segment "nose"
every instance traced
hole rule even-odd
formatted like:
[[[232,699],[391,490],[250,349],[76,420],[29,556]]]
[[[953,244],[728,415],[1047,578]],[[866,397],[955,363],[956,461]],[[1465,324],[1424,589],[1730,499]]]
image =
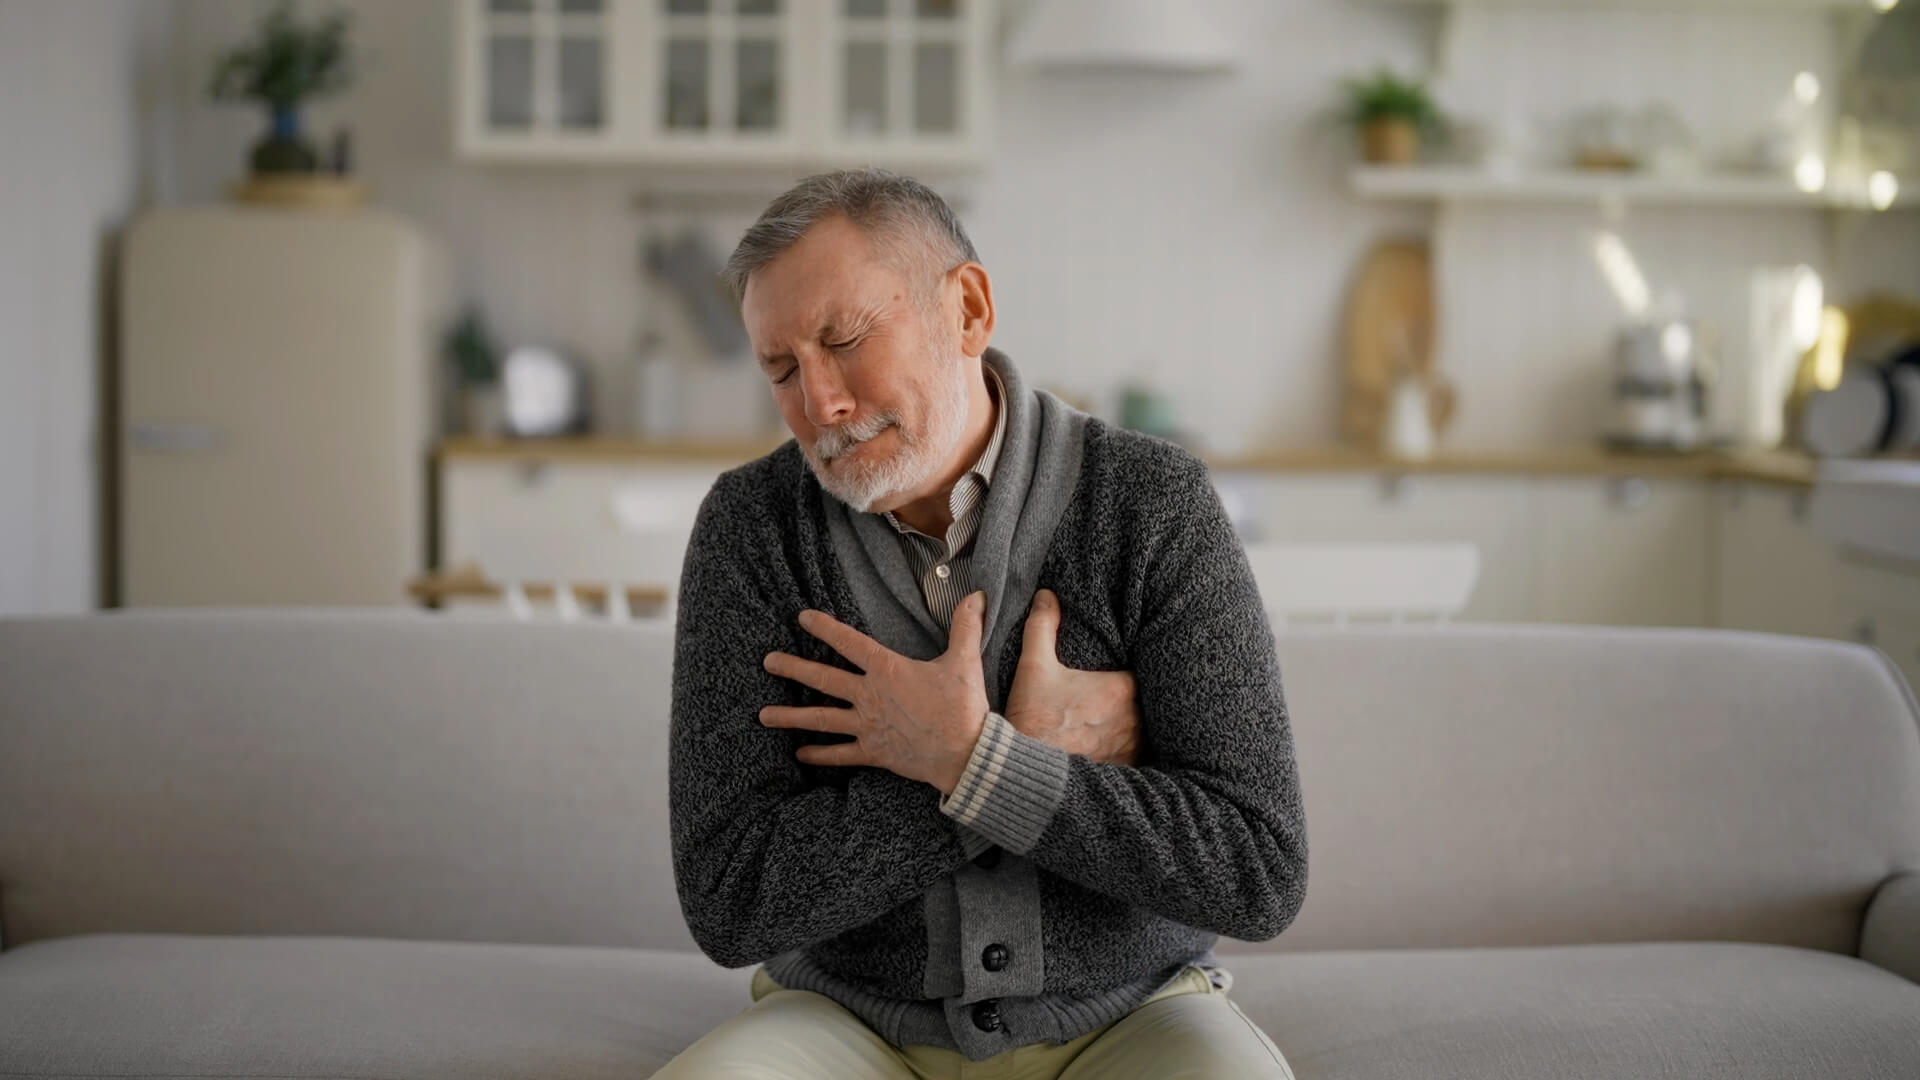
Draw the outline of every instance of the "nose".
[[[831,427],[851,419],[855,410],[855,401],[848,391],[835,360],[830,357],[802,357],[797,365],[807,419],[817,427]]]

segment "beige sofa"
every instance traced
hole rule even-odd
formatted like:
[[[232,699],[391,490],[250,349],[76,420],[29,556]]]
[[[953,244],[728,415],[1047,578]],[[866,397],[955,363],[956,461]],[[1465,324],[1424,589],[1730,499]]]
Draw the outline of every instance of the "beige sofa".
[[[747,1005],[748,970],[722,970],[693,949],[676,905],[665,819],[669,632],[661,628],[468,620],[401,612],[192,612],[0,621],[0,1077],[641,1078],[702,1032]],[[1449,630],[1288,634],[1280,642],[1308,805],[1312,855],[1309,901],[1293,929],[1265,945],[1221,944],[1240,1001],[1307,1078],[1920,1077],[1920,731],[1912,695],[1877,652],[1835,643],[1716,632],[1457,627]]]

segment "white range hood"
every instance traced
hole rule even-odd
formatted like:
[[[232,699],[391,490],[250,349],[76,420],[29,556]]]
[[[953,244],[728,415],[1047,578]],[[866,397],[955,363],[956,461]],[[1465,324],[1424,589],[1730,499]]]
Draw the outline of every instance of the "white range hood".
[[[1036,0],[1014,29],[1007,45],[1007,60],[1014,66],[1036,69],[1109,69],[1190,72],[1224,72],[1236,66],[1240,55],[1234,41],[1209,19],[1209,6],[1199,0]]]

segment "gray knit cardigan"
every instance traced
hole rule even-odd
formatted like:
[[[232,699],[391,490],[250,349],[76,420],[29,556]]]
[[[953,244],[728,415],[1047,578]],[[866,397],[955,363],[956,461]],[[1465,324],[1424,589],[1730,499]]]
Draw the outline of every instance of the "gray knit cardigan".
[[[1216,936],[1269,940],[1290,924],[1305,896],[1307,848],[1299,781],[1274,644],[1247,562],[1203,464],[1176,444],[1111,427],[1027,386],[1002,352],[987,350],[1007,389],[1008,430],[974,550],[977,577],[990,596],[982,661],[991,709],[1003,711],[1034,590],[1050,587],[1063,602],[1060,661],[1075,669],[1132,671],[1142,718],[1142,758],[1133,768],[1076,757],[998,725],[1011,777],[967,826],[943,814],[936,789],[880,769],[808,766],[793,757],[798,745],[841,741],[840,735],[763,728],[756,716],[764,704],[842,704],[763,670],[762,657],[776,649],[845,668],[851,666],[797,625],[801,609],[822,609],[904,654],[924,659],[945,650],[891,529],[825,495],[794,442],[722,476],[701,506],[683,573],[672,685],[670,803],[677,890],[694,940],[727,968],[763,963],[780,983],[833,996],[895,1045],[940,1044],[978,1061],[1020,1044],[1067,1041],[1123,1016],[1193,961],[1209,961]],[[982,942],[1002,945],[994,971],[982,967]],[[982,1001],[994,1008],[995,1025],[974,1024]]]

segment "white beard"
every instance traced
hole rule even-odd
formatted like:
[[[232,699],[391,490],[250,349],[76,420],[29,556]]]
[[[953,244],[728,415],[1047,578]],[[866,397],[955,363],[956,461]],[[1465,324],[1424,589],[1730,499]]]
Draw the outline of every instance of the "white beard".
[[[897,413],[884,412],[822,432],[806,455],[822,487],[856,511],[865,513],[880,502],[923,485],[945,465],[964,434],[968,410],[968,371],[955,343],[943,342],[940,349],[931,350],[926,362],[941,366],[926,413],[926,428],[917,434],[900,427]],[[860,443],[875,437],[890,427],[897,428],[903,445],[888,459],[859,465],[845,464],[830,473],[828,462]]]

